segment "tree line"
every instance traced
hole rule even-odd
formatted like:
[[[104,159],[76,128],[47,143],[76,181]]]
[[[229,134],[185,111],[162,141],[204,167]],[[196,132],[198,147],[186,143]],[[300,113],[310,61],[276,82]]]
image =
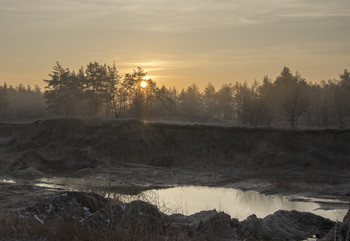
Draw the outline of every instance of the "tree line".
[[[47,114],[66,117],[88,117],[105,116],[141,118],[152,119],[220,122],[230,122],[235,121],[248,126],[285,127],[295,128],[299,127],[340,128],[345,128],[350,115],[350,74],[347,69],[336,79],[324,81],[318,84],[314,84],[307,81],[297,72],[293,73],[288,67],[284,67],[281,73],[273,80],[266,75],[261,82],[256,81],[252,84],[244,83],[225,83],[217,90],[211,82],[201,92],[197,85],[193,84],[179,91],[175,87],[157,86],[155,82],[147,77],[147,73],[140,66],[132,72],[121,76],[115,64],[110,66],[96,62],[91,63],[75,72],[63,67],[57,62],[45,82],[46,86],[43,92],[36,87],[31,91],[41,95],[46,101]],[[2,85],[0,89],[0,108],[6,107],[6,94],[9,88]]]
[[[17,119],[22,118],[42,118],[48,115],[45,102],[43,93],[40,87],[36,84],[33,89],[29,84],[26,88],[22,83],[17,86],[9,85],[5,82],[2,86],[0,84],[0,116],[1,120],[15,118]]]

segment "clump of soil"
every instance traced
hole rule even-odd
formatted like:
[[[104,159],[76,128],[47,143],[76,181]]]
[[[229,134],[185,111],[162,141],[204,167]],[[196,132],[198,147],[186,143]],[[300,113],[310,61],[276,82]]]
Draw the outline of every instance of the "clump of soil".
[[[45,173],[39,171],[32,167],[29,167],[24,169],[18,170],[17,169],[14,173],[14,175],[16,178],[29,179],[34,179],[41,178],[45,177]]]
[[[21,177],[22,173],[26,173],[23,171],[28,169],[35,170],[39,175],[38,170],[41,174],[45,173],[54,174],[58,174],[63,173],[68,174],[83,169],[91,169],[95,168],[102,163],[92,157],[84,150],[78,149],[68,150],[67,155],[61,159],[50,159],[46,157],[41,153],[34,150],[22,153],[12,164],[10,169],[14,171],[14,175]],[[81,171],[80,174],[84,174],[84,171]],[[34,179],[37,176],[33,175]]]

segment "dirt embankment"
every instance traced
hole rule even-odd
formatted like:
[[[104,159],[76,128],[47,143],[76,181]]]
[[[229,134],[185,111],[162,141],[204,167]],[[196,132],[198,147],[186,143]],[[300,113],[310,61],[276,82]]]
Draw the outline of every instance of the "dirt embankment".
[[[205,126],[197,125],[171,125],[156,123],[149,123],[135,120],[119,121],[68,119],[41,120],[31,124],[0,124],[0,150],[2,154],[2,170],[7,169],[11,171],[33,167],[39,171],[51,173],[60,173],[98,166],[102,164],[116,164],[128,162],[132,162],[163,166],[187,167],[192,166],[226,166],[231,165],[246,166],[253,170],[275,169],[286,170],[312,170],[329,171],[336,170],[343,171],[349,169],[350,143],[350,131],[324,130],[287,130]]]
[[[38,121],[30,124],[0,124],[0,174],[9,174],[22,177],[36,177],[48,175],[73,174],[74,176],[88,174],[97,169],[96,175],[89,175],[97,186],[96,180],[104,180],[118,185],[122,183],[168,185],[213,185],[218,186],[231,185],[243,189],[253,189],[265,192],[284,192],[288,191],[320,193],[343,198],[349,195],[350,131],[322,130],[286,130],[190,125],[171,125],[130,120],[125,121],[103,120],[58,119]],[[114,217],[122,217],[132,222],[155,226],[145,226],[144,230],[156,230],[146,234],[158,237],[176,237],[180,234],[188,240],[200,239],[208,229],[214,240],[229,240],[233,237],[249,240],[294,239],[299,240],[314,234],[322,235],[331,229],[333,223],[311,214],[280,211],[263,219],[259,219],[253,216],[242,222],[232,219],[226,213],[206,212],[188,216],[179,215],[167,216],[147,204],[139,203],[102,206],[94,210],[85,203],[81,203],[78,198],[60,194],[64,201],[56,203],[55,196],[33,209],[28,209],[13,221],[20,223],[15,227],[27,227],[21,233],[37,230],[40,234],[51,224],[53,234],[57,232],[57,223],[66,227],[66,217],[71,218],[73,213],[71,233],[75,235],[75,230],[84,235],[87,224],[93,234],[102,223],[108,228],[110,223],[119,221]],[[2,192],[6,194],[0,201],[8,203],[16,195],[24,197],[22,187],[16,184],[9,191],[5,184]],[[121,229],[110,231],[110,235],[135,233],[127,226],[116,226]],[[337,226],[341,231],[349,224],[345,223]],[[27,222],[38,226],[34,230]],[[281,219],[286,225],[280,227]],[[270,187],[275,180],[276,187]],[[8,219],[1,219],[8,225]],[[70,204],[77,205],[71,210]],[[128,206],[131,211],[126,213]],[[137,205],[141,205],[141,211]]]

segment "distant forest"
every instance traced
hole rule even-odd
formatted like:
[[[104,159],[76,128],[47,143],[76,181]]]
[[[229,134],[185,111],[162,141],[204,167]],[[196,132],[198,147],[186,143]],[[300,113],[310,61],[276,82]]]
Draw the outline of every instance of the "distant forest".
[[[41,90],[39,86],[9,86],[5,83],[0,89],[0,118],[30,118],[65,117],[95,117],[134,118],[154,120],[169,120],[214,123],[234,123],[238,125],[284,128],[346,128],[350,115],[350,74],[347,69],[336,79],[326,81],[316,84],[308,82],[297,72],[293,74],[288,67],[284,67],[281,73],[273,80],[266,75],[261,82],[256,81],[250,85],[246,83],[226,83],[217,90],[210,82],[202,92],[197,85],[193,84],[179,91],[174,87],[159,86],[151,79],[146,78],[147,74],[140,66],[131,73],[120,76],[115,64],[111,66],[94,62],[75,71],[63,67],[57,62],[45,83],[45,89]]]

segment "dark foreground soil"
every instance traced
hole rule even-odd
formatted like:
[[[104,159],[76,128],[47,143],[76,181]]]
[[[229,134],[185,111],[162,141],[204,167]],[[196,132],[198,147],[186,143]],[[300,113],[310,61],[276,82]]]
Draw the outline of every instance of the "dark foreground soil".
[[[46,240],[228,240],[302,240],[312,237],[325,237],[332,235],[332,229],[336,224],[332,221],[313,214],[294,211],[278,211],[262,219],[258,218],[254,215],[249,216],[246,220],[239,222],[223,212],[211,211],[204,211],[188,216],[180,214],[167,215],[159,211],[157,207],[142,201],[135,201],[128,203],[124,203],[108,199],[94,193],[70,192],[61,192],[43,199],[36,203],[21,209],[4,212],[0,220],[1,229],[0,235],[4,240],[12,237],[29,238],[38,238]],[[344,218],[344,223],[339,225],[349,225]],[[347,235],[337,234],[337,238]]]

